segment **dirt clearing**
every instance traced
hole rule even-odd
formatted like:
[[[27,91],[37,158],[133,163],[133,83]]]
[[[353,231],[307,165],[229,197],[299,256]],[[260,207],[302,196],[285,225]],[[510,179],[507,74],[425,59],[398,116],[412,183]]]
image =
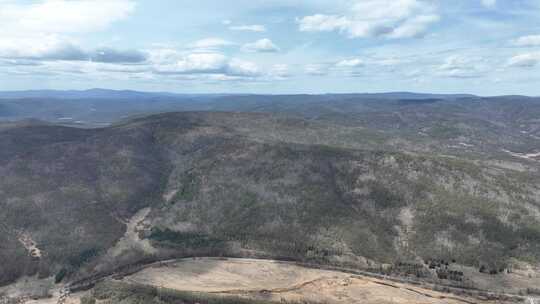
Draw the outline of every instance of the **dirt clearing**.
[[[178,290],[211,293],[222,295],[230,295],[279,301],[283,300],[294,301],[308,301],[330,303],[416,303],[420,304],[443,303],[451,304],[458,303],[491,303],[437,292],[419,287],[334,271],[306,268],[283,262],[264,260],[201,258],[199,259],[187,259],[163,266],[148,268],[123,279],[124,282],[142,284]]]
[[[144,222],[151,210],[150,208],[144,208],[135,214],[126,224],[126,231],[124,236],[119,240],[115,246],[110,249],[107,254],[108,256],[117,257],[127,251],[139,250],[148,254],[152,254],[156,252],[156,250],[151,244],[149,240],[143,239],[140,238],[139,233],[144,227]]]
[[[19,237],[18,238],[19,241],[23,246],[28,251],[29,255],[35,258],[40,258],[42,257],[42,253],[40,249],[38,248],[36,243],[32,238],[30,234],[26,233],[20,233]]]

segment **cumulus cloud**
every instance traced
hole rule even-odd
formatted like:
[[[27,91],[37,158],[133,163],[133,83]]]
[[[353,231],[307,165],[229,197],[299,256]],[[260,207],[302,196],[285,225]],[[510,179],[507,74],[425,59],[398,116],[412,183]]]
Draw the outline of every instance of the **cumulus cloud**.
[[[537,66],[540,62],[540,52],[534,52],[530,53],[526,53],[517,55],[512,57],[508,60],[507,65],[511,67],[528,67],[526,68]]]
[[[159,74],[216,74],[234,76],[254,77],[260,74],[258,67],[254,63],[234,58],[230,58],[220,53],[193,53],[184,55],[172,50],[161,50],[153,53],[150,57],[154,65],[154,71]]]
[[[408,38],[420,36],[426,33],[430,26],[440,20],[440,16],[437,14],[435,6],[428,2],[420,0],[368,0],[358,1],[344,14],[338,15],[317,14],[304,17],[298,20],[300,31],[308,32],[327,31],[337,31],[347,35],[351,38],[383,37],[388,38]]]
[[[218,51],[224,47],[234,45],[234,43],[220,38],[212,37],[193,42],[185,49],[176,49],[169,46],[159,46],[153,45],[144,50],[123,50],[105,46],[99,47],[86,44],[85,34],[107,30],[112,24],[128,17],[136,8],[135,0],[64,0],[4,1],[0,0],[0,64],[7,70],[26,75],[62,75],[92,77],[103,79],[110,77],[131,78],[129,77],[164,79],[168,78],[219,81],[244,80],[250,81],[283,77],[287,74],[285,67],[273,66],[262,72],[255,63],[226,55]],[[250,52],[274,52],[280,49],[268,39],[262,39],[245,46]],[[234,25],[227,20],[224,25],[232,30],[241,31],[263,32],[267,29],[262,25]]]
[[[89,32],[104,29],[112,23],[128,16],[135,8],[135,2],[128,0],[82,0],[78,1],[56,0],[46,0],[48,1],[31,2],[31,4],[13,4],[9,2],[4,4],[0,2],[0,26],[4,34],[21,35],[29,34],[72,33]]]
[[[176,79],[198,81],[232,81],[236,80],[249,81],[264,79],[268,73],[261,72],[256,64],[236,58],[232,58],[218,53],[182,53],[182,51],[171,49],[148,50],[149,54],[148,60],[142,64],[128,65],[121,65],[109,62],[85,61],[80,62],[70,61],[43,61],[39,66],[24,68],[20,66],[15,70],[30,75],[45,73],[52,75],[66,75],[70,77],[97,77],[101,79],[159,79],[163,80],[170,79]]]
[[[492,8],[496,6],[497,2],[497,0],[481,0],[481,4],[485,7],[488,8]]]
[[[45,36],[40,39],[22,38],[12,38],[0,37],[0,57],[7,59],[31,59],[36,60],[40,59],[47,60],[82,60],[87,56],[81,49],[70,42],[60,40],[57,36]]]
[[[540,35],[529,35],[527,36],[523,36],[518,38],[512,42],[513,45],[518,46],[527,47],[540,46]]]
[[[227,57],[221,54],[215,53],[196,53],[192,54],[189,54],[179,59],[175,62],[171,64],[159,65],[157,69],[159,72],[166,73],[192,74],[201,73],[222,73],[227,64]]]
[[[280,51],[280,48],[273,43],[270,39],[265,38],[256,41],[252,43],[248,43],[243,46],[242,49],[247,52],[265,52],[267,53],[272,52],[276,52]]]
[[[135,3],[130,0],[83,0],[77,1],[55,0],[44,0],[22,4],[10,1],[0,3],[0,27],[2,31],[0,38],[0,57],[8,60],[61,61],[88,61],[118,63],[137,63],[142,62],[147,58],[144,53],[137,51],[128,51],[105,48],[86,50],[74,42],[73,35],[97,31],[104,29],[114,22],[125,18],[135,9]]]
[[[93,50],[85,50],[73,43],[59,39],[53,36],[49,36],[41,40],[27,39],[17,39],[13,40],[7,39],[0,39],[0,58],[17,60],[21,59],[37,61],[88,61],[114,63],[140,63],[146,60],[146,54],[140,51],[132,50],[118,50],[111,48],[100,48]]]
[[[239,31],[261,32],[266,32],[266,27],[263,25],[237,25],[235,26],[230,26],[229,28],[230,30]]]

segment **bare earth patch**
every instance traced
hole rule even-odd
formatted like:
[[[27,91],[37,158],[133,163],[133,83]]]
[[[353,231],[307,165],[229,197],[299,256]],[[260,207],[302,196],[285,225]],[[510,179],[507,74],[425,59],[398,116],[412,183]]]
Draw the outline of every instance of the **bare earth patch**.
[[[446,294],[414,286],[334,271],[306,268],[283,262],[264,260],[202,258],[182,260],[173,264],[145,269],[122,280],[126,282],[186,291],[212,293],[220,295],[230,295],[278,301],[284,300],[291,301],[308,301],[328,303],[401,303],[434,304],[445,303],[449,304],[460,303],[490,303]]]
[[[35,258],[41,258],[42,256],[41,250],[38,248],[36,243],[32,238],[30,234],[23,232],[24,233],[20,233],[18,239],[19,241],[23,246],[28,251],[29,255]]]
[[[166,202],[170,202],[174,196],[178,193],[179,190],[178,189],[174,189],[168,192],[163,194],[163,198]]]
[[[143,229],[144,221],[147,216],[151,210],[150,208],[144,208],[135,214],[126,224],[126,232],[124,236],[119,240],[115,246],[110,249],[107,253],[107,255],[114,257],[120,256],[124,252],[136,249],[140,250],[148,254],[152,254],[156,252],[156,250],[151,244],[149,240],[139,238],[139,232]]]

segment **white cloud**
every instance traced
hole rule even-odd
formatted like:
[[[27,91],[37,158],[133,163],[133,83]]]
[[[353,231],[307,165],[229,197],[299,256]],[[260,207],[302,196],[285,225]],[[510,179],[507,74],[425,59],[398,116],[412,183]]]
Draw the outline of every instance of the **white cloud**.
[[[440,20],[440,18],[436,11],[436,7],[427,1],[419,0],[356,0],[354,5],[347,12],[341,15],[334,15],[318,14],[304,17],[298,20],[300,31],[310,32],[321,31],[336,31],[346,34],[352,38],[380,37],[391,38],[409,38],[419,36],[425,34],[430,26]]]
[[[18,38],[0,37],[0,57],[6,58],[21,59],[51,57],[52,54],[62,52],[68,53],[68,50],[74,49],[76,47],[70,42],[61,40],[55,35],[42,36],[41,39],[34,39],[22,37]]]
[[[167,47],[158,48],[152,49],[148,51],[149,55],[148,61],[156,65],[166,65],[175,63],[183,58],[186,55],[173,48]]]
[[[437,15],[421,15],[409,19],[405,21],[399,26],[395,28],[392,32],[387,35],[390,38],[408,38],[417,36],[421,34],[425,33],[426,29],[432,24],[438,22],[441,18]]]
[[[121,65],[109,62],[83,61],[79,62],[69,61],[44,61],[36,66],[18,66],[15,71],[31,75],[35,74],[64,75],[71,77],[85,77],[105,79],[127,79],[131,78],[150,79],[177,79],[197,81],[231,81],[235,80],[252,81],[263,78],[265,74],[261,72],[255,63],[235,58],[231,58],[222,54],[213,52],[204,53],[198,52],[186,53],[173,49],[156,49],[148,51],[149,55],[148,60],[143,63],[134,65]]]
[[[150,55],[149,60],[153,65],[155,72],[159,74],[182,74],[186,75],[191,74],[209,74],[250,77],[257,77],[260,73],[256,64],[246,61],[234,58],[230,58],[220,53],[195,53],[183,54],[175,50],[169,49],[163,50],[156,50],[150,51]]]
[[[92,50],[85,50],[70,41],[63,40],[54,35],[49,35],[36,40],[28,38],[10,39],[0,38],[0,58],[11,59],[15,60],[20,59],[38,61],[88,61],[118,63],[139,63],[146,60],[146,56],[143,52],[132,50],[118,50],[111,48],[100,48]]]
[[[454,55],[445,59],[444,63],[437,68],[437,75],[445,77],[456,78],[474,78],[481,77],[483,73],[481,72],[486,68],[480,63],[481,59],[479,58],[474,58],[466,56]]]
[[[193,53],[185,56],[176,61],[174,64],[163,66],[164,69],[160,70],[164,72],[179,73],[221,73],[227,65],[227,57],[221,54],[213,53]]]
[[[344,30],[350,25],[350,21],[347,17],[341,16],[330,15],[316,14],[317,15],[307,16],[298,20],[300,27],[300,31],[310,32],[313,31],[327,31]]]
[[[266,27],[262,25],[239,25],[235,26],[230,26],[229,29],[231,30],[238,31],[242,31],[261,32],[266,32]]]
[[[19,59],[51,61],[88,61],[126,63],[141,62],[145,60],[145,56],[142,52],[134,51],[121,51],[110,48],[102,48],[91,50],[85,50],[79,46],[75,37],[79,34],[98,31],[106,28],[116,21],[126,18],[135,8],[135,3],[130,0],[83,0],[77,1],[55,0],[47,0],[43,1],[33,1],[25,4],[21,4],[14,1],[0,1],[0,27],[2,31],[0,35],[0,57],[15,60]]]
[[[482,5],[487,8],[492,8],[496,6],[497,2],[497,0],[481,0]]]
[[[508,60],[507,65],[513,67],[533,67],[539,64],[540,62],[540,52],[534,52],[532,53],[526,53],[517,55],[513,57]]]
[[[4,4],[0,3],[0,28],[2,28],[3,34],[13,35],[75,33],[97,31],[105,28],[114,22],[126,18],[135,8],[135,2],[128,0],[83,0],[77,1],[55,0],[48,0],[36,3],[28,4],[12,4],[8,3]]]
[[[194,48],[203,49],[209,49],[218,48],[235,44],[231,42],[220,38],[205,38],[207,39],[202,39],[195,42],[190,45],[190,47]]]
[[[259,76],[259,73],[260,75],[259,69],[255,63],[239,59],[233,59],[228,62],[226,71],[227,71],[226,75],[241,76],[246,76],[250,77]]]
[[[530,35],[526,36],[523,36],[518,38],[512,42],[513,45],[518,46],[528,47],[535,46],[540,46],[540,35]]]
[[[364,63],[363,61],[357,58],[353,58],[355,59],[348,59],[337,62],[336,65],[337,67],[350,68],[362,66]]]
[[[242,49],[247,52],[277,52],[281,49],[273,43],[270,39],[265,38],[256,41],[252,43],[248,43],[243,46]]]

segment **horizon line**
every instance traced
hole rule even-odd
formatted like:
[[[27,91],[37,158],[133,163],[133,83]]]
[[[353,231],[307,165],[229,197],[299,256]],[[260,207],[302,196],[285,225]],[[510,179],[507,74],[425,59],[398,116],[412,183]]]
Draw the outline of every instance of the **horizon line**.
[[[486,95],[481,95],[470,93],[438,93],[430,92],[408,91],[396,91],[362,92],[335,92],[313,93],[262,93],[253,93],[239,92],[227,93],[223,92],[209,93],[184,93],[168,91],[142,91],[131,89],[111,89],[105,88],[94,87],[86,89],[31,89],[9,90],[0,90],[0,94],[34,93],[41,92],[55,92],[59,93],[68,92],[89,92],[93,91],[126,92],[148,94],[189,95],[211,95],[250,96],[263,96],[304,95],[314,96],[331,95],[371,95],[394,94],[407,94],[430,95],[441,95],[445,96],[460,95],[467,95],[471,97],[489,98],[490,97],[506,97],[511,96],[533,98],[539,98],[540,96],[521,94]]]

